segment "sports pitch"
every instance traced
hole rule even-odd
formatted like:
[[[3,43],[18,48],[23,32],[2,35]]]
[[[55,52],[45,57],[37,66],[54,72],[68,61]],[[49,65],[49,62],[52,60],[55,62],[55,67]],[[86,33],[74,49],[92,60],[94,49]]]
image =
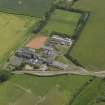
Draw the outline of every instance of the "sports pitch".
[[[14,51],[15,48],[20,46],[20,44],[22,44],[25,38],[26,40],[29,35],[29,33],[28,33],[31,28],[38,22],[39,18],[37,18],[25,16],[16,15],[8,14],[0,12],[0,61],[5,57]]]
[[[77,24],[81,16],[81,14],[67,11],[58,9],[56,9],[52,14],[47,24],[42,31],[43,32],[46,34],[51,34],[53,32],[58,32],[66,34],[73,35],[74,32]]]
[[[84,30],[83,31],[80,36],[80,38],[77,43],[73,50],[72,51],[71,55],[74,57],[82,64],[87,68],[91,70],[105,70],[105,12],[104,14],[105,6],[105,0],[79,0],[75,5],[74,7],[77,8],[81,8],[79,9],[91,11],[90,17],[86,25]]]
[[[83,87],[85,83],[89,81],[89,80],[93,78],[89,76],[76,76],[70,75],[51,77],[39,77],[24,75],[15,75],[8,81],[1,85],[0,86],[0,105],[68,105],[70,101],[73,97],[74,93],[75,95],[79,89]]]
[[[44,16],[47,11],[48,11],[51,6],[53,0],[0,0],[0,11],[8,12],[12,13],[21,14],[35,16],[40,17]]]

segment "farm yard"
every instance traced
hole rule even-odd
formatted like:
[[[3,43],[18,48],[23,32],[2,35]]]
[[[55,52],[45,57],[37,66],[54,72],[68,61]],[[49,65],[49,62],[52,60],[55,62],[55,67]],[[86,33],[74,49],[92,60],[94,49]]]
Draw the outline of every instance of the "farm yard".
[[[82,76],[70,75],[51,77],[39,77],[24,75],[15,75],[8,81],[1,85],[0,86],[0,105],[35,105],[35,104],[40,105],[65,105],[69,104],[70,100],[72,100],[74,94],[76,94],[88,81],[92,79],[92,77],[88,76]]]
[[[91,12],[90,17],[85,27],[85,28],[82,33],[81,32],[80,38],[76,44],[76,47],[75,45],[73,51],[72,49],[71,55],[75,58],[88,69],[93,70],[105,70],[105,39],[104,41],[105,37],[105,28],[104,30],[105,24],[105,16],[104,12],[105,8],[105,0],[79,0],[76,4],[75,2],[74,8],[78,8],[82,10],[90,11]]]
[[[33,16],[40,17],[44,16],[47,11],[49,11],[49,9],[51,6],[53,0],[8,0],[10,1],[6,0],[0,0],[0,11],[12,13],[19,14],[21,14]]]
[[[29,42],[26,46],[27,47],[35,49],[39,49],[43,47],[45,44],[48,38],[43,35],[37,34],[39,35],[35,35],[37,36],[35,37],[30,41]]]
[[[25,16],[15,15],[4,13],[0,12],[0,60],[1,62],[4,58],[5,57],[9,58],[6,56],[13,52],[16,47],[20,46],[21,42],[22,44],[24,40],[27,39],[28,35],[29,36],[30,27],[31,29],[40,19],[38,18]]]
[[[53,32],[57,32],[67,34],[71,36],[72,36],[75,30],[77,24],[81,16],[81,14],[67,11],[65,10],[56,9],[52,14],[47,24],[43,29],[42,32],[49,35],[50,34]]]

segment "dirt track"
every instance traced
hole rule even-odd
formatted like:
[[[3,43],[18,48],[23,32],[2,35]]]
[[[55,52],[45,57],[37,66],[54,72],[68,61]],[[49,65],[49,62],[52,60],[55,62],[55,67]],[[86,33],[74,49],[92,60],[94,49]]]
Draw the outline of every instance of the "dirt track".
[[[27,74],[39,76],[50,76],[63,75],[69,74],[82,75],[89,75],[98,77],[103,78],[105,78],[105,71],[96,72],[88,71],[82,68],[78,67],[71,67],[70,69],[70,66],[68,70],[63,70],[65,71],[61,70],[63,71],[40,71],[36,70],[28,71],[30,70],[16,71],[12,73],[21,74]]]
[[[44,46],[45,42],[47,41],[47,37],[40,35],[38,35],[38,36],[32,39],[26,46],[27,47],[31,48],[38,49]]]

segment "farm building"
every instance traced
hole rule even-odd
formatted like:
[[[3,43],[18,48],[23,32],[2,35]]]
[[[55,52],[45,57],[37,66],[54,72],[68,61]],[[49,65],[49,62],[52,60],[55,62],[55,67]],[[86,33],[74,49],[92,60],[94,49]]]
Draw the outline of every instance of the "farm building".
[[[21,65],[23,61],[23,59],[15,56],[12,56],[9,60],[10,65],[15,66],[16,67],[21,66]]]
[[[34,65],[38,63],[38,59],[37,58],[35,59],[26,59],[25,62],[26,63],[30,65]]]
[[[34,65],[38,63],[39,63],[39,56],[34,52],[36,51],[28,48],[23,48],[19,49],[16,53],[16,56],[20,58],[23,58],[24,59],[24,63],[31,64],[29,65]]]
[[[54,48],[50,46],[44,46],[43,49],[44,54],[48,56],[48,57],[52,57],[55,58],[58,54],[58,52],[54,50]]]
[[[59,44],[71,46],[72,44],[72,40],[71,39],[66,37],[66,38],[61,37],[58,35],[53,35],[51,39],[51,41],[54,41],[55,43],[59,43]]]
[[[22,48],[20,49],[16,52],[16,56],[29,59],[35,58],[35,51],[34,51],[30,49],[25,47],[26,48]]]

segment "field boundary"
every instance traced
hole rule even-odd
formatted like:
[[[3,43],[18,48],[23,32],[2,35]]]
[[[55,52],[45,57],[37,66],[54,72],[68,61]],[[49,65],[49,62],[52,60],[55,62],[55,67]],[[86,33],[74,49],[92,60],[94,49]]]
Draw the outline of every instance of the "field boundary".
[[[85,66],[78,61],[80,60],[78,60],[72,56],[70,55],[72,50],[75,46],[80,37],[81,34],[86,24],[87,23],[91,13],[90,11],[85,11],[78,9],[72,8],[68,8],[56,5],[56,9],[58,9],[65,10],[65,11],[77,13],[81,14],[81,16],[78,22],[75,30],[72,36],[70,37],[75,40],[74,41],[73,45],[69,48],[68,52],[64,55],[67,59],[68,57],[68,60],[72,61],[74,65],[75,64],[77,66],[79,66],[83,68],[85,68]],[[62,34],[61,32],[60,34]]]
[[[72,36],[74,40],[74,42],[70,49],[69,50],[65,55],[68,59],[69,57],[69,61],[70,59],[75,65],[85,68],[85,66],[79,62],[80,61],[75,58],[76,57],[71,56],[71,52],[73,48],[74,48],[77,43],[84,28],[86,24],[87,23],[90,16],[90,12],[88,11],[83,11],[85,12],[81,11],[83,12],[81,17],[79,21],[73,36]]]

